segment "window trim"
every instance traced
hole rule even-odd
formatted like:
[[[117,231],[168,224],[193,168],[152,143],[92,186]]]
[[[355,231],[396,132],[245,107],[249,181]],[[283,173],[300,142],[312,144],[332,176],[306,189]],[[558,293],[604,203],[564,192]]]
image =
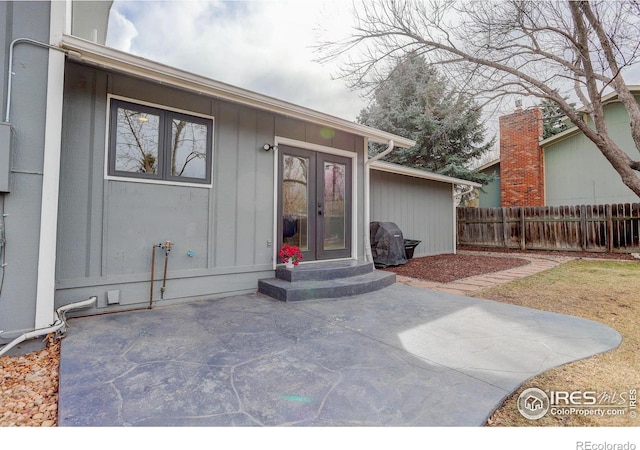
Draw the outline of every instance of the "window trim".
[[[213,188],[213,175],[215,116],[203,114],[112,94],[108,94],[107,98],[104,176],[105,180],[121,181],[189,187]],[[158,169],[156,174],[144,174],[138,173],[116,172],[115,167],[115,152],[110,151],[114,147],[115,137],[115,128],[112,129],[113,117],[116,113],[112,104],[129,104],[135,107],[139,107],[147,112],[160,116],[159,133],[160,144],[158,151]],[[207,142],[207,154],[208,164],[205,165],[206,175],[205,179],[171,176],[169,167],[165,160],[169,155],[163,143],[170,140],[171,126],[163,124],[168,119],[169,123],[174,116],[181,116],[187,119],[194,119],[193,122],[206,125],[208,129]]]

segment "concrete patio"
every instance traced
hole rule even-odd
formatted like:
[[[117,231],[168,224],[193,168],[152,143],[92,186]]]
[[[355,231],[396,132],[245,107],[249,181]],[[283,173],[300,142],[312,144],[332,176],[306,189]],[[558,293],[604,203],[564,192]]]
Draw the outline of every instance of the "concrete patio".
[[[592,321],[426,289],[397,284],[377,292],[352,297],[286,303],[258,294],[139,311],[71,319],[67,337],[62,341],[59,396],[59,426],[481,426],[503,400],[526,380],[555,366],[617,348],[622,337],[614,330]]]

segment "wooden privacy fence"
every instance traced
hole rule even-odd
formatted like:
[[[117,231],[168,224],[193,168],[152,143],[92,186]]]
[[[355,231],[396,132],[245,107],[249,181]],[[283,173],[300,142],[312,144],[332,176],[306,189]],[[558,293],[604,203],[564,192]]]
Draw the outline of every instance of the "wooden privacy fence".
[[[553,250],[630,253],[640,251],[640,203],[632,204],[593,205],[546,207],[457,208],[457,226],[458,244],[485,247],[518,248],[524,250]]]

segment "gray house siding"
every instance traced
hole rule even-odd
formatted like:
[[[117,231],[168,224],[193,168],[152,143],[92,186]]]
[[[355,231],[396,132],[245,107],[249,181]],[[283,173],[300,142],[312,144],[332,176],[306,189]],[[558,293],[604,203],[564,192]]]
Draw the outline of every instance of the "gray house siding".
[[[9,184],[10,193],[0,195],[4,197],[4,209],[0,214],[5,214],[6,236],[5,260],[0,262],[7,265],[0,271],[5,270],[4,284],[0,296],[0,330],[4,330],[8,337],[12,332],[32,329],[34,325],[38,263],[38,250],[40,231],[40,214],[42,191],[43,158],[47,79],[48,50],[22,43],[15,46],[12,88],[12,101],[10,115],[12,150],[12,160]],[[49,2],[0,2],[0,59],[1,63],[0,78],[0,96],[3,114],[0,121],[4,121],[6,100],[8,95],[6,74],[9,67],[9,45],[15,38],[28,38],[46,43],[49,38]]]
[[[439,182],[379,171],[371,170],[371,221],[395,222],[402,231],[405,239],[414,239],[423,241],[415,250],[414,256],[422,256],[449,253],[455,253],[453,230],[453,208],[452,185],[448,183]]]
[[[362,160],[363,139],[346,133],[327,131],[318,126],[117,74],[68,62],[66,71],[58,237],[56,306],[97,294],[99,309],[107,306],[106,291],[119,291],[120,307],[141,306],[149,302],[150,259],[153,245],[169,240],[175,244],[169,256],[167,288],[163,302],[173,302],[255,291],[258,279],[273,276],[274,174],[274,152],[265,152],[261,147],[278,136],[359,153],[358,160]],[[214,117],[213,188],[140,183],[131,181],[105,180],[104,171],[105,158],[107,93]],[[161,276],[165,253],[158,249],[156,259],[156,279]],[[154,290],[154,302],[160,302],[160,281]],[[362,192],[362,169],[358,168],[358,192]],[[358,227],[362,226],[362,214],[359,210]]]

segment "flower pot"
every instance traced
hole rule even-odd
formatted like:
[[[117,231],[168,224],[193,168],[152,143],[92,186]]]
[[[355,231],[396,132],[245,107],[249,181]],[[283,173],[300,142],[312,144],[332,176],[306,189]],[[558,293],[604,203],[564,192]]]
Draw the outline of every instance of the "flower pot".
[[[289,269],[293,269],[294,268],[294,264],[292,260],[285,260],[284,263],[285,263],[285,267]]]

